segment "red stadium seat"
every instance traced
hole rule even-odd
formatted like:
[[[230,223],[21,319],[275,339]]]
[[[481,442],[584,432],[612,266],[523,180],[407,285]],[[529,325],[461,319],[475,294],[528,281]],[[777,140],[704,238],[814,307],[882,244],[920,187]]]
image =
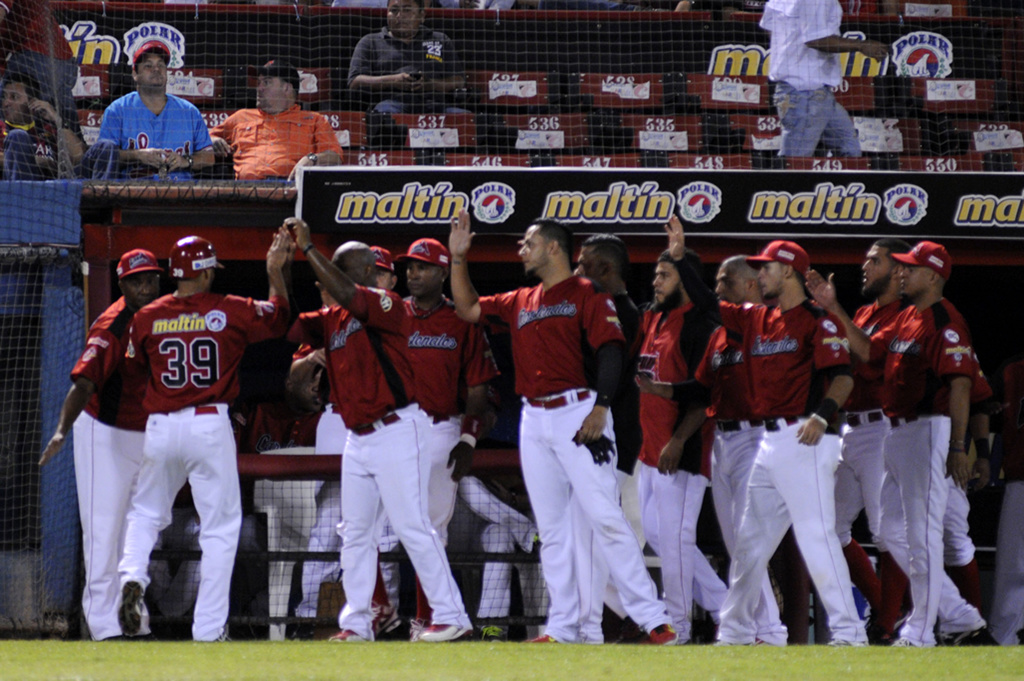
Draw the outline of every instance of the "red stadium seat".
[[[313,104],[330,101],[331,97],[331,70],[327,68],[304,68],[299,70],[300,78],[300,90],[298,94],[299,101],[306,104]]]
[[[819,158],[790,157],[786,159],[787,169],[802,171],[819,171],[828,172],[846,170],[866,171],[870,169],[870,163],[868,158],[861,157],[857,158],[845,157]]]
[[[218,125],[222,124],[235,111],[222,109],[207,109],[205,110],[201,110],[201,114],[208,129],[212,129]]]
[[[875,107],[875,96],[874,79],[869,77],[844,77],[841,83],[835,90],[835,99],[848,111],[853,113],[862,112],[871,112]]]
[[[902,119],[875,117],[861,117],[853,116],[853,122],[858,131],[862,152],[867,153],[889,153],[917,155],[921,154],[922,139],[920,122],[916,118]]]
[[[634,168],[641,167],[640,155],[633,153],[623,153],[621,154],[595,155],[565,155],[557,158],[557,165],[567,167],[612,168]]]
[[[223,106],[223,96],[224,92],[223,73],[220,69],[172,69],[168,71],[167,92],[183,98],[201,108]]]
[[[741,169],[748,170],[753,168],[752,160],[749,154],[727,154],[711,155],[689,154],[669,154],[669,167],[674,168],[701,169],[708,170]]]
[[[103,111],[95,110],[81,109],[77,111],[84,141],[90,146],[96,143],[98,137],[103,115]]]
[[[781,126],[776,115],[738,114],[730,114],[729,119],[729,128],[742,134],[742,150],[747,151],[765,151],[778,152],[781,142]]]
[[[446,154],[445,165],[450,166],[489,167],[528,167],[532,164],[528,154],[464,154]]]
[[[98,99],[109,100],[111,96],[109,71],[106,65],[80,65],[78,77],[72,91],[74,97],[79,100],[88,99]]]
[[[719,76],[703,74],[689,74],[687,78],[687,93],[699,97],[702,109],[709,111],[756,111],[761,110],[768,111],[771,106],[767,78],[763,76]]]
[[[996,101],[996,89],[994,80],[972,79],[912,78],[911,93],[919,101],[921,109],[928,112],[955,114],[982,114],[991,112]]]
[[[920,156],[904,156],[899,158],[899,166],[900,170],[931,173],[979,172],[983,170],[983,161],[982,154],[966,154],[966,155],[942,157]]]
[[[405,144],[408,148],[454,149],[459,148],[473,148],[477,145],[475,117],[473,114],[393,114],[392,118],[396,124],[404,126],[408,129]]]
[[[329,111],[321,113],[328,121],[334,131],[340,145],[344,148],[358,148],[366,145],[366,127],[363,113],[346,111],[338,112]]]
[[[663,74],[622,74],[586,73],[578,74],[580,92],[593,108],[629,109],[633,110],[659,108],[663,106]]]
[[[549,91],[548,74],[543,72],[488,71],[467,71],[467,82],[479,95],[481,103],[513,107],[524,106],[547,106]]]
[[[409,166],[417,164],[415,153],[411,151],[367,151],[345,150],[343,158],[343,164],[357,166]]]
[[[504,117],[506,126],[517,131],[516,149],[520,151],[574,149],[588,146],[588,140],[586,122],[581,114],[559,114],[547,115],[517,114]]]
[[[969,134],[970,150],[980,152],[1009,152],[1024,149],[1024,122],[990,122],[973,120],[975,121],[955,121],[956,131]]]
[[[683,152],[697,152],[702,150],[700,116],[664,116],[637,114],[624,114],[621,119],[623,127],[633,131],[633,145],[635,149],[646,151]]]

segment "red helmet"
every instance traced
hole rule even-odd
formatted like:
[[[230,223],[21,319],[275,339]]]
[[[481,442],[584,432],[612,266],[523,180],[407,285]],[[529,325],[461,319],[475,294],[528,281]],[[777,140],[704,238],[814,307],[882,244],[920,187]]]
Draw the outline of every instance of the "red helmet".
[[[215,250],[211,242],[203,238],[195,236],[190,236],[179,240],[172,249],[169,259],[169,269],[171,276],[176,279],[188,279],[195,278],[203,270],[219,267]]]

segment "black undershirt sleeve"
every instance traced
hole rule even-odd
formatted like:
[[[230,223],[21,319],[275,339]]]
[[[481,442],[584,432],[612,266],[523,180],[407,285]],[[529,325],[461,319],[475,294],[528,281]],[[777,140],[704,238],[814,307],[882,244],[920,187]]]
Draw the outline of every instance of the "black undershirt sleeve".
[[[596,353],[597,365],[596,389],[598,394],[596,404],[600,406],[608,407],[617,390],[623,363],[621,346],[614,343],[606,343],[599,348]]]

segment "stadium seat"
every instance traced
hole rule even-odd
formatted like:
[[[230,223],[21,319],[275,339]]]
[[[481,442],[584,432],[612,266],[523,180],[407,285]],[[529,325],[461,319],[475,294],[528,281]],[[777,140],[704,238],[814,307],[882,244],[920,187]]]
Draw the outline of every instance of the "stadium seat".
[[[920,109],[927,112],[961,115],[987,114],[1006,103],[1006,82],[987,79],[929,78],[912,78],[911,93]]]
[[[488,167],[528,167],[532,164],[529,154],[507,154],[497,155],[475,154],[454,153],[446,155],[445,164],[449,166]]]
[[[224,81],[223,72],[219,69],[184,69],[172,69],[168,71],[167,92],[187,100],[200,108],[208,107],[215,108],[224,106]]]
[[[903,154],[918,155],[922,153],[922,135],[920,121],[914,118],[890,118],[853,116],[853,123],[858,132],[862,152],[866,154]]]
[[[78,102],[89,101],[110,101],[112,98],[110,78],[108,67],[104,65],[80,65],[78,77],[72,91],[74,97]]]
[[[341,147],[346,148],[359,148],[366,145],[366,127],[363,113],[347,111],[327,111],[321,113],[329,122]]]
[[[103,114],[103,110],[79,109],[77,113],[82,132],[83,138],[86,144],[91,145],[95,144],[98,139]]]
[[[328,105],[332,99],[332,87],[331,68],[304,68],[299,70],[300,78],[300,90],[298,94],[299,102],[310,108],[318,109],[320,105]]]
[[[968,135],[969,147],[971,151],[984,152],[1009,152],[1024,149],[1024,121],[1004,121],[994,122],[971,120],[953,122],[957,131]]]
[[[846,110],[852,113],[861,113],[872,112],[875,108],[876,93],[874,79],[869,77],[844,77],[834,93],[837,102],[843,106]]]
[[[471,149],[476,147],[476,129],[475,116],[471,114],[393,114],[391,116],[395,124],[407,130],[405,146],[414,149],[446,149],[467,148]]]
[[[945,157],[925,156],[905,156],[899,157],[899,169],[907,171],[937,173],[980,172],[983,168],[982,154],[967,154],[963,155]]]
[[[585,108],[603,109],[651,110],[656,109],[660,110],[663,106],[663,76],[659,74],[634,74],[582,73],[571,76],[576,82]]]
[[[767,78],[763,76],[719,76],[703,74],[689,74],[687,81],[687,94],[699,97],[701,108],[706,111],[769,111],[771,103]]]
[[[827,172],[849,170],[865,171],[870,169],[869,159],[864,157],[833,157],[827,158],[789,157],[785,159],[787,169],[799,171],[818,171]]]
[[[343,165],[364,166],[406,166],[417,165],[416,153],[412,151],[378,151],[344,150]]]
[[[781,126],[776,115],[738,114],[729,114],[728,119],[728,129],[737,132],[741,138],[741,149],[745,151],[753,151],[778,152],[781,141]]]
[[[967,0],[910,0],[906,2],[900,2],[898,8],[901,15],[908,17],[922,18],[963,17],[968,16]]]
[[[557,157],[557,165],[567,167],[610,168],[634,168],[641,167],[640,155],[635,153],[619,153],[621,154],[597,155],[566,155]]]
[[[589,146],[586,122],[582,114],[554,114],[548,115],[515,114],[502,117],[501,122],[505,129],[516,136],[511,138],[515,149],[522,151],[542,150],[553,151],[568,149],[581,149]]]
[[[482,104],[509,107],[547,107],[549,98],[549,75],[544,72],[487,71],[467,71],[467,84],[474,90]]]
[[[700,117],[695,115],[681,116],[669,116],[634,114],[626,114],[621,117],[622,126],[632,133],[632,148],[643,151],[686,152],[699,152],[704,150],[702,138],[702,125]]]

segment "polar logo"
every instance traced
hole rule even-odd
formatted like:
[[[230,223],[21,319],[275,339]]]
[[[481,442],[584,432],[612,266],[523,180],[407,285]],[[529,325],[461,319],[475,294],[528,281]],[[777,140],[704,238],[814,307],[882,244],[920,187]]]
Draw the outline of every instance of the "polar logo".
[[[894,224],[902,226],[910,226],[919,223],[925,216],[928,203],[928,195],[926,191],[917,185],[907,184],[901,184],[886,191],[884,195],[884,204],[887,218]]]
[[[721,190],[715,185],[705,182],[693,182],[679,189],[677,195],[679,216],[690,223],[707,223],[714,219],[721,211]]]
[[[940,34],[924,31],[915,31],[897,40],[893,45],[895,54],[893,61],[896,67],[897,75],[908,77],[945,78],[952,74],[953,51],[951,42]]]
[[[516,197],[515,190],[508,185],[500,182],[488,182],[474,189],[472,193],[472,204],[475,216],[482,221],[489,224],[497,224],[505,222],[514,212]]]

